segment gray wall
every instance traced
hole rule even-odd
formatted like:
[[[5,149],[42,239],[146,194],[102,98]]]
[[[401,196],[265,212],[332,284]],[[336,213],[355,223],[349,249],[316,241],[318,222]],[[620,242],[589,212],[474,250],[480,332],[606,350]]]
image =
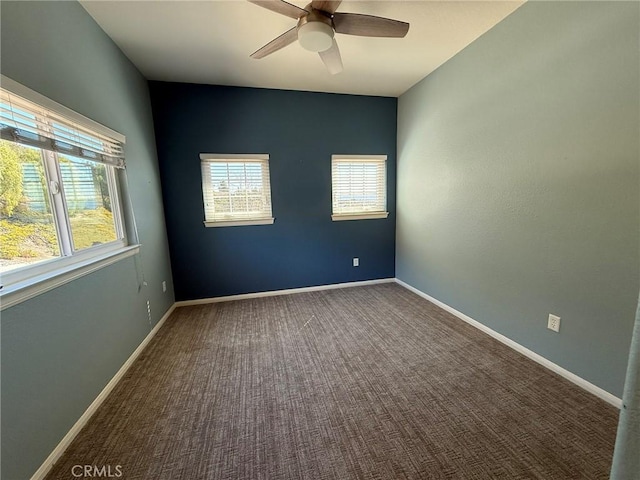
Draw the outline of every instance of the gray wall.
[[[1,324],[2,396],[2,478],[10,480],[30,477],[173,303],[173,292],[147,82],[77,2],[13,2],[1,1],[1,70],[3,74],[56,101],[127,136],[126,153],[132,205],[135,212],[142,249],[140,256],[129,258],[2,312]],[[151,301],[152,323],[147,320],[146,299]],[[168,284],[168,293],[162,293],[161,283],[165,279]],[[149,285],[140,287],[143,277]]]
[[[396,276],[598,386],[620,397],[622,392],[639,285],[639,55],[639,4],[634,2],[530,2],[517,11],[399,98]],[[549,312],[562,316],[560,335],[545,328]]]
[[[639,299],[632,339],[623,397],[623,407],[620,412],[619,423],[613,459],[610,480],[628,480],[640,477],[640,419],[640,299]]]

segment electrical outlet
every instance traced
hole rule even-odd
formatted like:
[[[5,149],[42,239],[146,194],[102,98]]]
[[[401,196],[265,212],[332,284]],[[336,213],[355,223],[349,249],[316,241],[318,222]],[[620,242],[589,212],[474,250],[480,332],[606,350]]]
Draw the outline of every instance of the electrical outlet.
[[[166,281],[163,281],[162,284],[162,291],[165,292],[166,292],[167,288],[166,285]]]
[[[554,331],[559,333],[561,317],[551,314],[549,314],[547,328]]]
[[[359,259],[358,257],[354,257],[353,260],[353,267],[358,267],[359,265]]]

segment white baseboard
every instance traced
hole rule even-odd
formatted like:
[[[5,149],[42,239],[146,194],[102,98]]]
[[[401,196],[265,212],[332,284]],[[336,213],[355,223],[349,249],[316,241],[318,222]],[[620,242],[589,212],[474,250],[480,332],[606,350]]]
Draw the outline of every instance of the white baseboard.
[[[175,302],[167,311],[154,327],[95,399],[39,468],[32,476],[30,480],[39,480],[44,479],[53,466],[92,416],[101,405],[126,372],[169,317],[176,307]]]
[[[457,310],[410,285],[396,278],[396,283],[424,298],[469,324],[473,326],[520,353],[539,364],[558,374],[568,380],[612,405],[618,408],[622,408],[622,400],[610,393],[556,364],[527,348]]]
[[[396,281],[394,278],[387,278],[383,279],[368,280],[316,286],[289,289],[261,292],[234,295],[183,301],[176,302],[175,306],[177,307],[198,305],[246,299],[257,298],[284,295],[307,292],[354,287],[386,283],[392,283]]]

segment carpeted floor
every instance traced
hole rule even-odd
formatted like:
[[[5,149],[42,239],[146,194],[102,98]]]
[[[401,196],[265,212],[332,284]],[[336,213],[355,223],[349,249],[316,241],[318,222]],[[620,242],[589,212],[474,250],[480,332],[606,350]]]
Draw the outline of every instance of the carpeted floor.
[[[119,466],[124,479],[246,480],[403,479],[608,479],[619,411],[396,284],[378,285],[178,308],[52,470],[47,479],[71,479],[73,465]]]

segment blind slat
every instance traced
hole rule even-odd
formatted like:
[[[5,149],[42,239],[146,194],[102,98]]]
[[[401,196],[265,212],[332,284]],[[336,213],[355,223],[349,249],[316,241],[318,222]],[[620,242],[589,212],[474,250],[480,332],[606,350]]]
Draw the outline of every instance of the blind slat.
[[[255,219],[267,219],[272,217],[268,156],[264,159],[247,158],[243,162],[241,158],[223,159],[209,159],[213,154],[201,154],[201,166],[203,182],[203,196],[205,211],[205,221],[210,222]]]
[[[386,156],[377,156],[353,158],[332,156],[332,199],[334,215],[352,215],[366,213],[386,212]]]
[[[124,168],[124,147],[121,141],[104,134],[96,132],[51,110],[41,106],[6,90],[0,88],[0,135],[2,139],[39,148],[63,153],[120,168]]]

